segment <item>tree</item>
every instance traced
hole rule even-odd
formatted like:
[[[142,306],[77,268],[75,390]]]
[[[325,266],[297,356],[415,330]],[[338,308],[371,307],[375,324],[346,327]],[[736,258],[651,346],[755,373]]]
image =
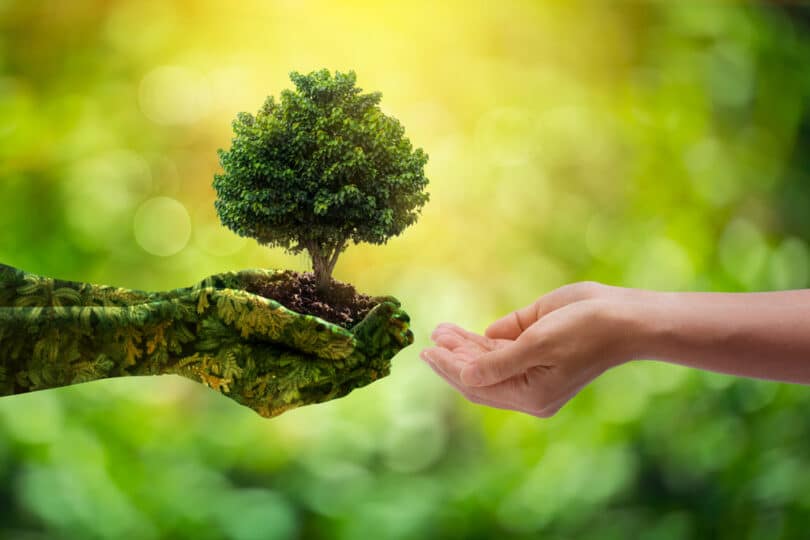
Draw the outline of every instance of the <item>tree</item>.
[[[429,156],[420,149],[414,150],[399,121],[379,110],[381,92],[363,93],[356,85],[356,73],[330,72],[325,69],[304,75],[294,71],[289,75],[296,89],[283,91],[278,102],[271,95],[255,116],[241,112],[233,123],[234,136],[230,150],[219,150],[220,162],[224,172],[215,176],[216,210],[223,224],[241,236],[251,237],[264,245],[283,248],[292,254],[308,251],[319,288],[327,290],[338,257],[350,241],[383,244],[415,222],[429,196],[425,191],[428,181],[423,170]]]

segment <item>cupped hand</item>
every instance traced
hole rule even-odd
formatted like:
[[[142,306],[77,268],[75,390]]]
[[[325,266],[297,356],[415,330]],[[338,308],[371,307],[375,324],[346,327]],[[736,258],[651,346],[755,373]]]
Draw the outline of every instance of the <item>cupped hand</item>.
[[[472,402],[493,407],[520,411],[541,417],[552,416],[587,384],[608,369],[632,358],[634,354],[636,315],[640,292],[588,282],[568,285],[543,296],[529,306],[509,314],[490,325],[485,335],[479,335],[453,324],[445,323],[438,325],[431,337],[437,346],[423,350],[421,356],[437,373]]]

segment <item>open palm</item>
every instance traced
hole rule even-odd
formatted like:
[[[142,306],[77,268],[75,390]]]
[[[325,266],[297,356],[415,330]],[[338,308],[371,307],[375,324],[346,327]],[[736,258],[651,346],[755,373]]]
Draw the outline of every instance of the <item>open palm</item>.
[[[542,417],[552,416],[571,396],[547,404],[541,397],[542,387],[553,371],[553,366],[539,365],[528,368],[525,372],[489,386],[468,386],[462,381],[461,373],[470,363],[493,351],[515,348],[515,340],[490,338],[466,330],[454,324],[444,323],[437,327],[431,337],[437,346],[423,352],[422,357],[435,371],[469,400],[474,403],[504,409],[520,411]]]
[[[587,384],[607,370],[627,360],[630,354],[627,349],[628,326],[625,319],[626,307],[634,303],[627,290],[590,283],[579,283],[563,287],[543,296],[530,305],[509,314],[491,324],[483,336],[449,323],[440,324],[431,336],[436,345],[423,351],[421,357],[443,378],[472,402],[499,408],[521,411],[540,417],[552,416]]]

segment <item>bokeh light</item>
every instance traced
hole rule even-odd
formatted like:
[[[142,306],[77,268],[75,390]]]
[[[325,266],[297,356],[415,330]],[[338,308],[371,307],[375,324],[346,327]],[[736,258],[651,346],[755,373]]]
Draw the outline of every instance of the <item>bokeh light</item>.
[[[191,234],[191,223],[189,215],[185,207],[177,200],[167,197],[156,197],[145,202],[136,210],[134,218],[134,232],[137,243],[148,253],[160,256],[168,256],[176,254],[186,247]]]
[[[149,119],[158,124],[171,125],[191,124],[201,119],[207,114],[209,101],[207,84],[204,80],[189,69],[178,66],[161,66],[151,71],[142,79],[139,89],[139,103],[143,112]]]

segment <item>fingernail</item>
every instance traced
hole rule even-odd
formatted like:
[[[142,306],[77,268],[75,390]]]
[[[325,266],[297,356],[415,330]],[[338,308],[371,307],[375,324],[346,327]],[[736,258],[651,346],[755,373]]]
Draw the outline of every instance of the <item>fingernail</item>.
[[[475,386],[480,385],[483,379],[480,370],[477,366],[473,365],[464,368],[461,373],[461,378],[464,383],[470,386]]]
[[[426,361],[428,360],[426,351],[422,350],[424,351],[420,351],[419,356],[422,360]]]

